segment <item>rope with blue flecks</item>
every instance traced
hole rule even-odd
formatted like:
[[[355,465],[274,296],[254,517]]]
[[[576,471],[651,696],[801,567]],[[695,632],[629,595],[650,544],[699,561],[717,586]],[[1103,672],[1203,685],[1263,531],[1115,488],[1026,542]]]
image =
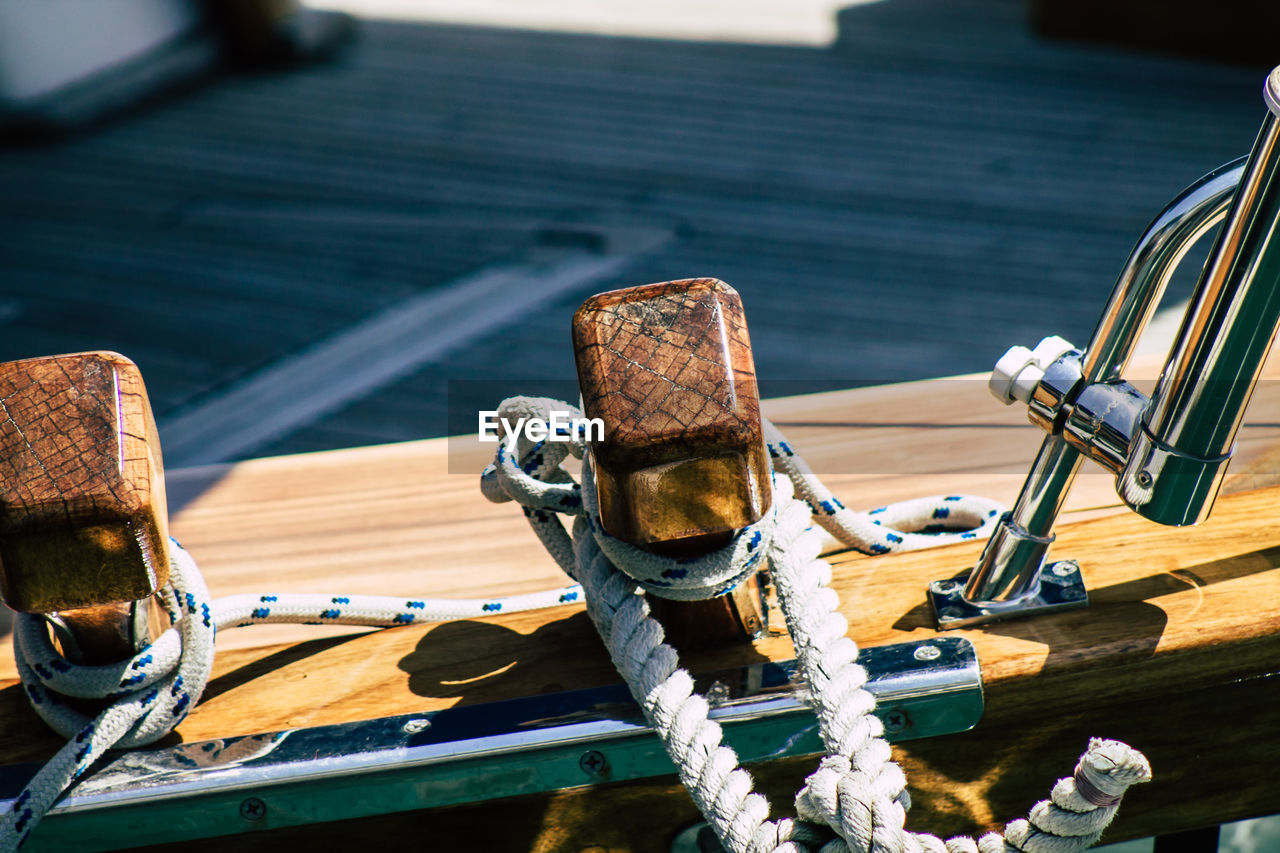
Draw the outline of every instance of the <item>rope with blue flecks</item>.
[[[581,457],[582,445],[557,443],[504,450],[482,479],[485,494],[495,500],[518,500],[546,548],[572,576],[581,565],[586,586],[497,600],[448,601],[367,596],[241,595],[210,602],[193,560],[174,543],[171,584],[161,593],[175,626],[135,659],[106,667],[75,667],[59,656],[37,618],[20,615],[14,634],[20,673],[33,706],[49,724],[72,740],[32,780],[0,822],[0,850],[16,849],[59,795],[107,749],[153,742],[177,725],[199,698],[212,665],[214,635],[219,628],[268,622],[389,626],[559,605],[582,595],[619,668],[666,745],[696,801],[731,850],[806,850],[837,832],[843,850],[944,850],[939,840],[884,828],[867,815],[904,814],[908,800],[886,751],[862,670],[830,589],[828,564],[795,555],[817,554],[808,512],[847,544],[874,554],[984,535],[999,514],[997,505],[972,498],[925,499],[858,515],[842,508],[772,427],[768,445],[776,468],[791,477],[805,503],[790,500],[790,481],[775,476],[775,502],[767,518],[741,533],[723,556],[672,565],[607,536],[599,525],[588,458],[581,488],[560,465],[569,451]],[[801,820],[767,821],[767,807],[705,713],[707,709],[636,591],[643,586],[668,597],[704,597],[726,591],[760,561],[767,554],[803,668],[812,684],[821,728],[830,754],[796,800]],[[1052,797],[1006,830],[1005,840],[1028,852],[1083,849],[1110,820],[1125,787],[1150,775],[1140,755],[1115,742],[1095,742],[1072,778],[1060,781]],[[112,705],[92,720],[70,709],[57,694],[114,699]],[[947,841],[946,851],[1004,850],[1000,836],[989,835],[976,845],[968,838]],[[544,411],[554,401],[519,398],[504,406]],[[578,516],[572,540],[556,519],[557,512]],[[641,583],[618,572],[614,560],[646,579]],[[978,526],[977,530],[938,533],[950,524]]]
[[[588,611],[621,674],[676,765],[683,783],[727,850],[736,853],[798,853],[820,849],[821,853],[1000,853],[1073,853],[1093,845],[1113,818],[1125,789],[1151,777],[1143,755],[1118,741],[1092,740],[1072,776],[1058,781],[1050,796],[1000,834],[945,840],[903,829],[910,802],[902,769],[893,761],[854,644],[830,583],[831,565],[818,558],[821,544],[810,522],[815,519],[848,545],[870,553],[904,550],[988,533],[1000,515],[994,503],[971,498],[924,499],[862,515],[842,508],[772,426],[765,432],[775,470],[773,504],[765,518],[738,534],[734,542],[697,564],[665,559],[612,539],[599,523],[590,455],[581,443],[518,441],[514,448],[502,447],[482,478],[482,490],[493,501],[519,501],[534,531],[563,569],[583,585]],[[639,590],[674,598],[695,587],[714,594],[731,585],[743,560],[757,563],[765,553],[802,672],[808,681],[826,753],[795,799],[797,819],[769,820],[769,807],[708,714],[708,702],[697,694]],[[571,410],[569,405],[541,398],[513,398],[499,407],[499,417],[548,416],[550,409]],[[584,458],[580,489],[561,465],[569,453]],[[977,530],[936,534],[921,532],[942,523],[975,525]],[[572,536],[565,531],[556,513],[575,517]],[[911,532],[888,528],[888,519],[907,519]],[[681,573],[680,594],[663,568]],[[695,564],[708,569],[710,578],[691,577]]]
[[[176,542],[172,542],[170,583],[158,593],[174,625],[133,659],[102,666],[71,665],[53,646],[42,618],[18,613],[13,634],[18,671],[31,705],[49,726],[70,740],[47,762],[14,801],[0,823],[0,851],[18,849],[54,802],[109,749],[139,746],[157,741],[175,728],[198,701],[213,666],[215,633],[224,628],[269,623],[337,624],[373,627],[388,627],[542,608],[580,601],[583,590],[576,584],[549,591],[503,598],[463,600],[413,599],[364,595],[336,596],[293,593],[231,596],[212,601],[194,561]],[[92,718],[72,708],[62,697],[111,700],[110,706]]]

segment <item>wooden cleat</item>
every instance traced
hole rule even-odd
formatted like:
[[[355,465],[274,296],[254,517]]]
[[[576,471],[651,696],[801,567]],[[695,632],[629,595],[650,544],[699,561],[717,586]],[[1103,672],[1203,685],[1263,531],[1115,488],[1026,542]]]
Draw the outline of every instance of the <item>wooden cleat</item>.
[[[733,289],[719,280],[704,278],[661,283],[603,293],[586,300],[573,319],[574,348],[585,416],[603,421],[603,439],[592,446],[601,519],[605,531],[616,538],[670,557],[703,554],[729,543],[734,531],[760,520],[771,501],[768,458],[763,437],[755,372],[741,299]],[[669,633],[690,634],[685,645],[758,635],[766,628],[758,584],[754,578],[729,595],[711,601],[678,604],[649,597],[655,608],[665,611]]]
[[[124,357],[107,351],[21,360],[0,365],[0,590],[10,608],[29,613],[48,613],[114,605],[146,599],[169,579],[169,551],[162,461],[154,419],[138,367]]]
[[[604,439],[593,448],[603,526],[609,534],[637,545],[668,551],[689,540],[697,547],[759,520],[769,505],[770,488],[753,362],[741,301],[735,290],[715,279],[692,279],[613,291],[590,298],[576,313],[573,322],[575,354],[586,416],[604,421]]]

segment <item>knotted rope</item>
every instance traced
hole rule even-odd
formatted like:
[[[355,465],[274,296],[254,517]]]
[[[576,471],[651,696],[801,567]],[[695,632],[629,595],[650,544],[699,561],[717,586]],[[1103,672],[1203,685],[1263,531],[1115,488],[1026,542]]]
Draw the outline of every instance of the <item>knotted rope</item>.
[[[495,462],[482,476],[482,490],[490,500],[519,502],[539,539],[577,584],[548,592],[491,600],[446,600],[288,594],[239,595],[211,601],[195,562],[173,542],[170,583],[159,593],[174,625],[134,659],[94,668],[72,664],[57,653],[40,618],[18,613],[13,644],[22,682],[36,713],[70,741],[35,776],[0,821],[0,851],[17,849],[57,798],[108,749],[153,743],[177,726],[199,699],[212,668],[214,639],[219,629],[274,621],[385,627],[554,606],[583,599],[620,673],[665,745],[695,801],[730,851],[931,851],[1065,853],[1090,846],[1113,817],[1124,789],[1151,776],[1142,755],[1115,741],[1093,741],[1072,778],[1060,780],[1051,797],[1000,836],[942,841],[901,829],[909,801],[902,772],[892,761],[857,656],[830,582],[830,565],[816,558],[820,547],[810,515],[844,542],[867,553],[884,553],[967,539],[988,533],[1000,514],[999,505],[978,498],[934,497],[858,514],[841,506],[772,427],[766,429],[774,469],[774,502],[767,514],[719,552],[696,560],[665,560],[608,536],[599,523],[591,460],[584,457],[582,486],[560,465],[570,453],[581,458],[587,448],[580,442],[500,445]],[[771,568],[803,672],[810,683],[827,755],[795,800],[799,819],[768,820],[768,806],[730,748],[722,744],[720,731],[649,611],[640,588],[671,598],[705,597],[727,591],[764,561]],[[500,409],[501,416],[538,415],[572,406],[541,398],[513,398]],[[111,704],[92,720],[68,706],[60,696],[111,699]],[[575,516],[574,536],[567,535],[556,514]],[[941,533],[956,524],[977,529]]]
[[[381,627],[466,618],[554,606],[581,600],[582,589],[576,584],[549,591],[503,598],[462,600],[415,599],[362,595],[340,596],[304,594],[235,595],[212,601],[192,557],[175,542],[171,542],[170,582],[159,593],[173,626],[132,659],[103,666],[83,666],[70,663],[54,648],[42,618],[19,612],[15,623],[14,646],[18,671],[31,705],[47,724],[70,741],[40,769],[0,821],[0,851],[17,850],[55,800],[109,749],[140,746],[157,741],[178,726],[201,696],[213,665],[215,632],[226,628],[268,623],[336,624]],[[92,718],[74,710],[61,697],[111,700],[111,705]]]
[[[857,514],[840,505],[775,429],[767,425],[766,440],[775,468],[772,506],[763,518],[718,552],[695,561],[665,559],[617,541],[603,529],[597,512],[591,456],[580,442],[517,440],[514,447],[502,446],[482,477],[483,493],[494,501],[517,500],[537,535],[564,570],[583,585],[588,610],[616,665],[677,767],[683,783],[727,850],[737,853],[820,851],[824,853],[994,853],[1013,849],[1027,853],[1069,853],[1091,847],[1114,815],[1121,795],[1131,785],[1151,778],[1145,757],[1120,742],[1093,740],[1072,777],[1058,781],[1049,800],[1036,804],[1027,819],[1010,822],[1003,835],[943,840],[903,829],[910,801],[902,768],[892,761],[858,655],[830,584],[831,566],[818,558],[821,543],[810,522],[815,519],[849,546],[872,554],[903,550],[987,535],[999,516],[999,507],[987,500],[948,496]],[[808,681],[826,753],[796,798],[797,819],[769,820],[768,805],[723,739],[720,726],[708,717],[709,703],[697,694],[639,590],[684,599],[691,590],[725,592],[741,574],[738,566],[768,561],[802,672]],[[513,398],[499,407],[499,417],[548,416],[551,409],[574,410],[567,404],[541,398]],[[577,489],[561,464],[570,453],[583,459],[582,486]],[[923,533],[953,524],[976,525],[975,531]],[[576,517],[571,537],[555,513]],[[906,530],[889,528],[887,519],[896,519]]]

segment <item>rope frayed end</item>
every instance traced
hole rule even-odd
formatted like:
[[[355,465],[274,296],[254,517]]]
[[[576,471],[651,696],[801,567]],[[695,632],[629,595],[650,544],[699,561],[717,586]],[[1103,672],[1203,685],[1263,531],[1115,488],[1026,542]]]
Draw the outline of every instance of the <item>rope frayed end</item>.
[[[1093,738],[1077,766],[1074,775],[1077,790],[1081,796],[1093,804],[1100,807],[1117,805],[1127,789],[1133,785],[1151,781],[1152,773],[1148,760],[1142,753],[1120,741],[1097,738]]]
[[[1004,840],[1009,850],[1025,853],[1077,853],[1094,845],[1115,816],[1124,793],[1132,785],[1151,780],[1149,761],[1140,752],[1119,741],[1094,738],[1076,766],[1073,776],[1060,779],[1051,792],[1051,799],[1036,803],[1026,820],[1013,821],[1005,827]]]

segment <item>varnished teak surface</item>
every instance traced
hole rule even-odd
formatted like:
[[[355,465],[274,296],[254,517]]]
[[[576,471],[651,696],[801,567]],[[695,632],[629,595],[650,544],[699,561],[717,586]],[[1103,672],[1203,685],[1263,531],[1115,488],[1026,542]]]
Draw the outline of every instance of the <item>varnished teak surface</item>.
[[[972,831],[1022,814],[1073,762],[1090,734],[1126,738],[1151,756],[1157,781],[1132,792],[1110,837],[1116,839],[1280,810],[1269,769],[1279,757],[1280,704],[1271,671],[1280,654],[1279,489],[1225,495],[1206,525],[1176,531],[1107,509],[1116,505],[1109,476],[1085,473],[1066,514],[1055,553],[1080,559],[1091,591],[1091,609],[962,632],[978,647],[987,689],[987,715],[973,732],[898,746],[915,799],[910,825],[942,833]],[[351,591],[476,596],[542,589],[562,579],[515,510],[482,501],[474,477],[446,475],[445,442],[430,442],[256,461],[231,467],[180,472],[170,484],[186,505],[175,513],[174,530],[201,563],[214,595],[245,591]],[[319,629],[268,626],[225,632],[206,698],[178,731],[186,741],[368,718],[617,681],[581,608],[572,607],[296,643]],[[861,508],[924,493],[969,491],[1011,501],[1040,436],[1017,411],[992,405],[979,381],[968,378],[765,403],[766,413],[790,435],[847,504]],[[481,818],[494,834],[494,849],[665,850],[671,833],[695,818],[686,795],[671,778],[387,818],[380,829],[432,828],[438,839],[466,839]],[[923,596],[925,584],[971,565],[980,544],[885,557],[839,556],[835,583],[854,638],[865,645],[932,637]],[[1262,387],[1243,433],[1232,488],[1275,482],[1272,458],[1280,403]],[[8,761],[45,756],[58,745],[25,708],[18,686],[0,691],[5,722],[0,748]],[[702,668],[791,655],[785,638],[689,656],[690,666]],[[762,784],[782,810],[813,760],[795,760],[755,769]],[[291,840],[352,838],[370,828],[366,822],[291,832]],[[270,849],[284,842],[273,832],[228,839],[227,849]],[[924,400],[938,413],[933,423],[920,420]]]

